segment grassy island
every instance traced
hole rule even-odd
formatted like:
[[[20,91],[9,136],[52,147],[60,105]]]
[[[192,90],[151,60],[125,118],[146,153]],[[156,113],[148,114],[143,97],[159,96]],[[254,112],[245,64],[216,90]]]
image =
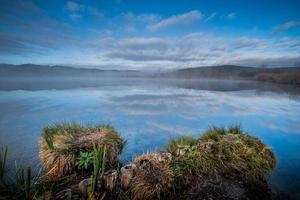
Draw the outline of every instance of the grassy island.
[[[237,126],[232,126],[228,128],[212,127],[203,133],[201,137],[197,138],[187,136],[171,139],[162,151],[149,153],[138,156],[130,163],[123,166],[119,161],[119,156],[126,142],[120,136],[113,127],[105,125],[90,125],[84,126],[74,123],[69,124],[65,123],[51,126],[44,128],[40,140],[40,157],[44,172],[42,176],[31,178],[31,169],[20,169],[14,178],[9,179],[5,165],[7,148],[2,150],[0,156],[0,176],[1,182],[0,199],[112,199],[126,200],[131,199],[135,200],[150,199],[274,199],[266,180],[266,176],[270,174],[274,168],[276,163],[274,155],[270,149],[258,139],[246,133]]]

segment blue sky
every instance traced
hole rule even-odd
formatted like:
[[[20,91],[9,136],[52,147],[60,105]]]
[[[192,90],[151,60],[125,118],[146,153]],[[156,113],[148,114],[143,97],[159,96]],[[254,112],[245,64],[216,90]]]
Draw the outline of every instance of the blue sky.
[[[162,1],[154,0],[132,0],[70,1],[54,0],[50,1],[40,0],[30,1],[8,0],[0,0],[0,63],[7,63],[18,64],[29,63],[54,65],[58,64],[85,67],[95,67],[107,69],[168,69],[225,64],[234,64],[259,67],[300,66],[300,1],[276,0],[254,0],[250,1],[242,0],[238,1],[234,0],[185,1],[177,0]]]

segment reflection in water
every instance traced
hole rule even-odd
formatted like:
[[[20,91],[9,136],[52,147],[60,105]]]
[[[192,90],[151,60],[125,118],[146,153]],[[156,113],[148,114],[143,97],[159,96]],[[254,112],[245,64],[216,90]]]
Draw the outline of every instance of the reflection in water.
[[[8,145],[10,150],[10,158],[20,160],[26,165],[33,165],[38,164],[38,141],[42,127],[50,123],[61,121],[78,121],[82,123],[95,123],[99,122],[110,123],[116,127],[128,142],[122,157],[122,162],[128,162],[135,155],[148,151],[161,149],[169,138],[184,134],[198,135],[210,125],[226,125],[240,123],[244,129],[261,139],[271,147],[276,154],[278,161],[276,172],[269,180],[275,190],[287,192],[292,195],[295,199],[300,197],[300,105],[299,97],[300,91],[299,87],[284,85],[262,83],[246,81],[226,81],[206,80],[196,81],[174,80],[132,79],[72,80],[49,80],[8,80],[0,80],[0,145]]]
[[[47,90],[54,89],[58,90],[67,89],[83,88],[105,86],[113,86],[126,85],[130,86],[141,85],[166,85],[180,88],[201,90],[222,91],[256,90],[260,92],[266,91],[270,91],[278,93],[287,93],[287,94],[299,96],[300,92],[300,87],[284,84],[279,84],[263,82],[252,81],[242,80],[226,80],[204,79],[199,80],[175,79],[148,79],[138,78],[134,79],[130,78],[121,78],[117,79],[105,78],[98,79],[94,78],[84,78],[78,79],[80,78],[73,79],[69,77],[64,78],[48,78],[40,79],[36,78],[26,79],[28,78],[20,79],[6,79],[0,78],[0,90],[6,91],[17,90],[27,90],[31,91],[40,90]]]

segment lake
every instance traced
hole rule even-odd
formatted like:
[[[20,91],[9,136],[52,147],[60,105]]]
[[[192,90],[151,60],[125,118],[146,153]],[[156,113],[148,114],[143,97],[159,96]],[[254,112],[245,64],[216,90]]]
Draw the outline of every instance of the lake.
[[[247,81],[197,80],[124,79],[87,80],[83,79],[56,79],[40,80],[36,79],[0,80],[0,146],[9,146],[9,166],[13,167],[13,161],[17,160],[25,166],[30,165],[37,170],[39,165],[38,150],[38,143],[41,131],[44,126],[63,121],[69,122],[74,121],[82,123],[109,123],[116,128],[127,142],[121,158],[124,163],[129,161],[136,155],[146,152],[162,149],[169,138],[187,134],[198,136],[211,125],[222,126],[228,126],[232,124],[240,124],[242,128],[252,135],[257,137],[272,148],[276,155],[277,161],[277,166],[269,181],[274,191],[287,193],[294,199],[300,199],[300,87]]]

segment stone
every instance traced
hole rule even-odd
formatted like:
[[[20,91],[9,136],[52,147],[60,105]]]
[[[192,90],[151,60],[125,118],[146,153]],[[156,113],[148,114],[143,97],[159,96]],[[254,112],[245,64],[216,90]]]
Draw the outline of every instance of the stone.
[[[84,197],[88,197],[88,188],[90,183],[91,185],[91,178],[87,178],[89,179],[85,179],[80,182],[78,186],[79,187],[79,191],[81,192]]]
[[[172,159],[172,154],[167,152],[162,152],[164,153],[161,153],[160,159],[162,159],[158,161],[162,162],[160,161],[165,161],[170,162]]]
[[[178,148],[176,151],[176,155],[179,156],[184,156],[186,154],[187,150],[186,148]]]
[[[125,188],[125,189],[129,188],[130,184],[131,181],[133,177],[135,172],[136,166],[135,164],[128,164],[124,166],[121,169],[120,173],[120,177],[121,187]]]
[[[110,170],[106,172],[105,172],[103,177],[104,187],[107,190],[112,191],[114,189],[115,185],[118,175],[116,170]]]

